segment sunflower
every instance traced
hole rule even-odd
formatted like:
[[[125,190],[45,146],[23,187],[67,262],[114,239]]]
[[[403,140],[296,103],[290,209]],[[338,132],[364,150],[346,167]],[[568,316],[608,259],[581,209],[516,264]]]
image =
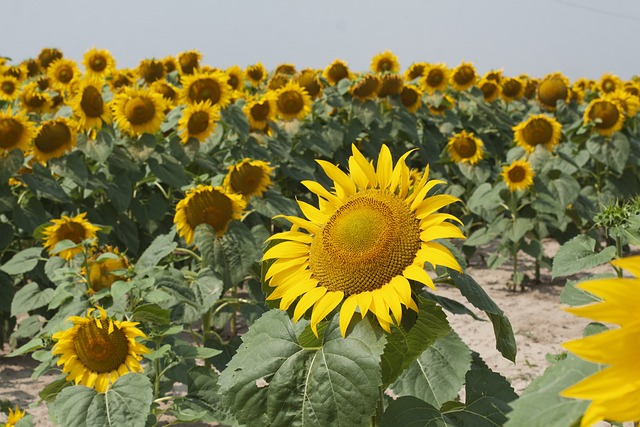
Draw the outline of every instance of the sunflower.
[[[53,158],[58,158],[75,147],[76,143],[76,137],[75,124],[67,118],[61,117],[41,122],[33,141],[32,152],[35,160],[44,164],[49,160]]]
[[[96,49],[95,47],[85,52],[82,62],[85,68],[85,75],[92,77],[96,77],[103,80],[106,76],[111,75],[115,67],[115,60],[108,50],[100,49]]]
[[[517,145],[525,149],[527,153],[532,153],[538,145],[544,146],[547,150],[552,151],[554,146],[559,143],[562,135],[562,125],[554,118],[541,114],[531,116],[526,120],[513,127],[515,141]]]
[[[25,111],[19,111],[16,115],[12,114],[10,107],[6,112],[0,111],[0,156],[3,156],[14,149],[19,149],[24,153],[29,152],[30,144],[36,133],[35,125],[29,121]]]
[[[89,284],[90,292],[97,292],[103,289],[110,288],[117,280],[129,280],[122,275],[128,269],[130,265],[127,258],[116,249],[108,245],[103,250],[95,253],[87,260]]]
[[[262,81],[266,79],[267,75],[267,71],[261,62],[256,63],[256,64],[249,66],[245,69],[245,75],[248,81],[254,86],[258,86]]]
[[[274,74],[280,74],[285,75],[290,77],[294,76],[297,72],[296,68],[293,64],[287,63],[283,63],[278,65],[274,71]]]
[[[640,98],[640,84],[637,83],[633,81],[626,81],[623,85],[623,90],[628,93],[639,98]]]
[[[450,83],[453,88],[458,91],[463,91],[467,89],[475,84],[478,78],[476,70],[474,66],[471,62],[463,62],[455,67],[452,71],[450,78]]]
[[[386,51],[375,55],[372,59],[370,67],[372,72],[379,74],[387,72],[395,73],[399,73],[399,64],[398,59],[396,55],[390,51]]]
[[[167,75],[177,70],[178,70],[178,63],[175,57],[171,56],[167,56],[161,60],[165,70],[165,74]]]
[[[617,76],[613,74],[609,73],[604,73],[601,77],[597,84],[597,87],[602,94],[606,94],[614,92],[622,87],[622,83],[621,79]]]
[[[560,73],[553,73],[544,77],[539,83],[537,91],[537,98],[540,105],[552,111],[556,110],[557,101],[561,101],[568,102],[570,98],[569,83],[568,79]]]
[[[637,315],[637,308],[640,303],[640,278],[640,256],[625,257],[611,262],[614,266],[631,272],[634,277],[598,279],[580,283],[578,287],[598,297],[602,300],[585,306],[565,308],[569,313],[601,322],[619,325],[619,327],[564,343],[564,347],[578,356],[591,362],[606,365],[603,369],[561,392],[561,396],[591,401],[581,421],[581,427],[591,426],[605,419],[616,422],[633,421],[640,422],[640,366],[637,351],[637,345],[640,338],[640,322]]]
[[[276,91],[282,88],[291,80],[289,75],[281,74],[274,74],[269,80],[267,84],[267,89],[271,91]]]
[[[245,79],[243,70],[237,65],[233,65],[226,70],[226,75],[227,73],[228,78],[227,82],[233,91],[239,93],[243,91],[245,83]]]
[[[540,80],[538,78],[534,78],[528,77],[526,80],[524,93],[524,97],[528,99],[532,99],[535,98]]]
[[[55,90],[61,91],[70,90],[72,85],[73,80],[80,76],[80,72],[75,61],[68,59],[61,58],[51,63],[47,69],[47,73],[50,79],[51,85]]]
[[[573,82],[572,87],[573,88],[575,87],[584,92],[588,90],[592,91],[596,89],[598,83],[593,80],[582,77],[577,79]]]
[[[135,135],[139,135],[143,133],[155,134],[159,129],[165,117],[165,102],[162,96],[148,88],[138,89],[126,87],[124,91],[116,95],[112,102],[112,111],[114,119],[118,126],[123,132]]]
[[[111,123],[111,115],[109,106],[104,100],[102,93],[102,80],[96,77],[91,78],[85,78],[80,81],[76,95],[70,101],[70,106],[81,130],[85,131],[93,129],[98,130],[102,128],[102,123]]]
[[[210,185],[200,185],[189,190],[183,199],[178,202],[173,222],[177,225],[178,234],[183,237],[188,245],[193,244],[194,232],[196,227],[201,224],[209,224],[216,232],[217,236],[223,236],[230,222],[241,218],[247,204],[241,195],[226,192],[221,186],[214,187]]]
[[[409,112],[414,113],[419,109],[422,103],[422,91],[417,85],[408,84],[404,85],[400,94],[400,99],[402,103],[406,108]]]
[[[305,90],[296,83],[290,80],[286,85],[278,90],[275,95],[275,105],[279,116],[284,120],[302,119],[310,113],[312,100]]]
[[[447,146],[448,151],[453,161],[457,163],[469,163],[471,166],[476,164],[483,158],[483,142],[478,138],[474,136],[473,132],[467,133],[464,129],[461,132],[454,135],[449,139]]]
[[[179,66],[180,72],[183,76],[186,75],[191,75],[196,73],[200,67],[200,62],[202,58],[202,54],[196,50],[189,50],[191,51],[182,52],[177,55],[177,59]]]
[[[355,98],[361,101],[375,98],[377,92],[380,85],[380,78],[376,74],[368,73],[361,76],[354,80],[350,88],[350,94]]]
[[[53,224],[44,228],[42,233],[44,240],[43,246],[51,256],[57,244],[64,240],[69,240],[78,245],[77,247],[63,250],[56,255],[68,261],[72,259],[77,254],[84,250],[79,244],[88,239],[96,239],[97,235],[96,233],[100,228],[90,223],[86,218],[86,213],[84,212],[72,217],[64,215],[59,219],[50,220]]]
[[[26,111],[41,114],[50,112],[53,106],[51,96],[46,92],[39,90],[37,82],[30,82],[22,85],[19,95],[20,102]]]
[[[273,169],[268,162],[245,158],[244,160],[234,165],[228,166],[228,172],[224,180],[223,185],[228,192],[240,194],[247,200],[254,196],[262,197],[262,195],[271,184],[271,180],[270,176],[273,172]]]
[[[13,77],[9,76],[2,76],[0,79],[0,100],[2,100],[10,102],[17,98],[19,93],[19,83],[17,79]]]
[[[410,81],[421,78],[424,75],[425,71],[429,66],[429,64],[425,62],[415,62],[405,71],[404,75],[405,81]]]
[[[107,79],[113,93],[117,93],[121,92],[124,88],[133,86],[135,82],[136,78],[134,72],[129,69],[123,69],[114,71],[112,75]]]
[[[37,58],[42,68],[47,69],[53,61],[63,58],[63,53],[59,49],[53,48],[43,48],[40,52]]]
[[[430,94],[437,91],[444,92],[449,83],[450,71],[445,64],[438,63],[440,64],[431,64],[424,72],[424,74],[420,80],[420,87],[426,92]]]
[[[337,84],[343,79],[350,79],[353,77],[351,72],[346,62],[340,59],[336,59],[324,69],[323,73],[323,77],[327,80],[329,84],[333,86]]]
[[[41,67],[39,62],[35,59],[31,58],[28,58],[22,62],[22,64],[26,70],[27,72],[27,77],[30,78],[35,77],[41,75],[43,71]]]
[[[501,174],[507,186],[511,192],[527,189],[533,185],[534,172],[529,162],[525,159],[521,159],[512,162],[510,165],[504,166],[503,165]]]
[[[220,119],[219,109],[211,105],[210,101],[205,101],[195,104],[188,104],[183,111],[177,127],[178,133],[180,134],[182,143],[186,144],[190,138],[194,138],[201,142],[211,135]]]
[[[597,98],[592,100],[587,107],[584,113],[584,120],[585,124],[590,123],[594,124],[593,129],[603,136],[610,136],[622,129],[624,122],[624,110],[619,101],[608,96],[603,98]]]
[[[158,80],[150,85],[151,90],[161,95],[166,105],[165,113],[177,106],[179,102],[179,91],[176,87],[164,80]]]
[[[263,131],[268,128],[268,122],[273,120],[275,118],[276,110],[274,92],[268,92],[261,97],[250,99],[243,108],[243,111],[247,117],[252,130],[256,130]]]
[[[358,306],[363,318],[370,310],[383,328],[389,333],[391,324],[401,324],[403,305],[417,312],[418,308],[412,296],[412,287],[409,280],[414,280],[435,289],[433,282],[424,269],[425,263],[444,266],[460,271],[460,266],[448,249],[434,240],[442,238],[464,238],[457,226],[445,220],[450,219],[460,222],[453,216],[435,211],[459,199],[449,195],[426,196],[428,192],[443,181],[428,180],[428,167],[418,183],[409,186],[410,171],[405,162],[410,152],[403,155],[394,167],[389,149],[384,144],[379,155],[376,168],[353,146],[349,162],[350,174],[346,174],[333,164],[322,160],[316,160],[333,182],[333,193],[314,181],[301,182],[319,198],[319,209],[302,201],[297,202],[307,219],[284,215],[292,224],[291,230],[275,234],[268,240],[283,241],[265,251],[263,261],[272,261],[264,276],[272,290],[266,299],[280,301],[280,308],[286,310],[300,297],[296,305],[293,318],[296,322],[311,308],[311,327],[316,336],[318,323],[340,305],[340,329],[343,336],[347,335],[347,328]]]
[[[500,95],[503,100],[507,102],[511,102],[523,97],[525,89],[525,84],[521,78],[517,77],[510,77],[502,79],[501,84],[501,88]]]
[[[607,97],[608,99],[617,100],[622,107],[626,117],[633,117],[637,114],[640,107],[640,98],[622,89],[619,89],[615,91],[608,94]]]
[[[500,87],[495,80],[487,79],[483,77],[478,84],[479,89],[482,91],[485,102],[492,102],[499,97],[500,91]]]
[[[56,333],[51,337],[56,343],[52,350],[53,355],[60,355],[57,365],[64,365],[63,373],[68,373],[67,380],[92,388],[101,393],[105,392],[118,378],[131,372],[142,373],[143,369],[140,364],[141,355],[151,352],[146,346],[136,341],[137,336],[146,340],[146,335],[136,327],[139,322],[120,321],[109,318],[102,307],[88,309],[87,317],[73,316],[68,319],[74,324],[71,328]],[[99,316],[92,315],[97,311]]]
[[[27,76],[27,71],[25,67],[19,64],[20,65],[14,65],[3,68],[0,68],[3,76],[10,76],[16,78],[21,83]]]
[[[13,408],[8,408],[9,413],[8,414],[7,422],[4,425],[4,427],[15,427],[15,424],[26,415],[26,410],[21,411],[17,405],[16,405],[14,410],[11,409]]]
[[[161,61],[153,59],[146,59],[139,62],[137,69],[138,76],[142,78],[147,84],[150,84],[157,80],[163,79],[165,76],[165,71],[163,63]]]
[[[492,70],[486,73],[483,77],[483,79],[494,81],[496,84],[500,84],[502,80],[503,76],[503,72],[502,68],[497,70]]]
[[[306,90],[309,95],[312,99],[319,97],[322,93],[322,84],[318,75],[320,73],[316,70],[311,68],[302,69],[294,79],[294,80],[299,86]]]
[[[209,101],[214,106],[221,108],[225,108],[231,101],[232,89],[227,82],[229,78],[227,74],[221,71],[216,71],[207,73],[197,72],[192,75],[183,76],[182,83],[183,87],[180,96],[182,103],[193,104],[205,101]]]
[[[395,73],[384,73],[379,76],[380,82],[380,86],[378,87],[377,96],[380,98],[385,98],[389,96],[397,95],[401,93],[404,83],[403,77],[399,74]]]

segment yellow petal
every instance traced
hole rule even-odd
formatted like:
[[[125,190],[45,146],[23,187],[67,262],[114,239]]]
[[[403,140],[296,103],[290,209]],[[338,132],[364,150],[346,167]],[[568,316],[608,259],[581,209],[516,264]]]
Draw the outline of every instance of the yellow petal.
[[[315,207],[303,201],[297,200],[297,202],[303,214],[312,222],[316,224],[323,224],[327,222],[328,218],[324,213]]]
[[[368,291],[356,294],[355,294],[362,318],[363,318],[370,309],[372,302],[372,296],[371,292]]]
[[[382,294],[376,291],[372,291],[372,304],[370,310],[375,314],[377,318],[382,320],[388,323],[394,323],[389,313],[389,308],[386,303]]]
[[[418,308],[415,303],[412,296],[412,291],[411,286],[406,277],[402,276],[395,276],[390,282],[387,286],[392,286],[397,293],[399,297],[401,302],[407,307],[417,312]]]
[[[340,199],[330,192],[320,184],[318,182],[310,180],[306,180],[301,182],[305,187],[318,196],[324,199],[335,208],[338,208],[341,204]]]
[[[346,337],[346,332],[348,327],[355,312],[357,304],[357,295],[352,295],[347,297],[342,304],[340,311],[340,317],[339,319],[340,327],[341,336]]]
[[[392,173],[389,189],[390,191],[395,193],[396,189],[400,188],[400,197],[404,197],[408,190],[408,185],[410,173],[409,169],[406,164],[406,159],[414,150],[410,150],[401,156],[396,164]]]
[[[427,242],[422,244],[421,249],[417,252],[417,257],[425,260],[434,266],[439,265],[450,268],[462,273],[462,269],[455,258],[447,248],[440,244],[435,242]]]
[[[370,187],[375,187],[377,184],[377,179],[374,166],[373,166],[356,147],[356,146],[352,144],[352,157],[359,167],[360,171],[365,175],[367,180]],[[350,163],[350,170],[352,170],[351,167]]]
[[[280,303],[280,309],[284,310],[288,310],[292,303],[301,295],[306,293],[310,291],[318,285],[317,281],[309,280],[289,288],[287,292],[282,296]]]
[[[320,286],[312,289],[304,294],[298,302],[295,309],[294,314],[294,322],[297,322],[304,315],[306,311],[314,305],[328,290],[324,287]]]
[[[318,338],[317,324],[329,314],[344,298],[344,294],[341,290],[336,292],[328,292],[320,299],[315,304],[312,311],[310,325],[313,332]]]
[[[322,168],[328,177],[333,180],[337,196],[342,199],[343,198],[355,194],[356,190],[355,183],[351,180],[349,176],[342,171],[335,165],[329,162],[322,160],[315,160]]]
[[[376,173],[378,183],[378,187],[383,189],[388,188],[390,183],[393,170],[393,165],[391,153],[388,147],[383,143],[378,157]]]
[[[461,230],[454,224],[445,222],[439,225],[431,227],[425,230],[420,233],[420,239],[424,242],[426,242],[438,239],[451,239],[449,238],[465,239],[465,237]]]
[[[420,201],[423,203],[415,203],[420,199],[416,199],[412,204],[411,208],[415,210],[416,217],[420,219],[424,218],[433,213],[439,209],[443,207],[458,201],[460,200],[458,198],[447,194],[442,194],[429,197],[427,199]]]
[[[263,260],[278,258],[282,258],[287,259],[301,257],[308,257],[309,251],[309,245],[304,244],[296,242],[289,241],[285,241],[274,246],[269,249],[263,256]]]
[[[289,221],[293,224],[292,228],[293,230],[293,226],[301,228],[307,231],[312,234],[316,234],[320,228],[318,225],[311,222],[305,219],[299,217],[293,216],[278,215],[273,218],[283,218]]]
[[[611,265],[612,264],[627,271],[631,273],[636,277],[640,277],[640,255],[635,256],[631,256],[611,261]]]
[[[410,265],[404,270],[403,275],[405,278],[419,282],[429,287],[434,290],[436,290],[435,286],[432,279],[424,269],[419,267],[415,265]]]
[[[276,274],[291,268],[294,269],[300,268],[302,264],[309,260],[304,257],[298,257],[300,258],[295,258],[283,260],[278,259],[269,267],[264,279],[268,280]]]
[[[266,239],[266,241],[279,240],[295,241],[297,242],[309,244],[313,241],[313,236],[309,235],[309,234],[296,231],[287,231],[283,232],[277,233],[273,235]]]

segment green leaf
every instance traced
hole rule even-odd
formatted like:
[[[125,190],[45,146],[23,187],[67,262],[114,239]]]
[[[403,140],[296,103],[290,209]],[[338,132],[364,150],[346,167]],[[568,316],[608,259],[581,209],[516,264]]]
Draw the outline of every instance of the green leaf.
[[[148,248],[142,253],[135,266],[135,270],[139,275],[154,267],[165,257],[172,253],[177,246],[177,244],[174,240],[175,234],[175,228],[167,234],[156,237]]]
[[[136,307],[132,314],[132,321],[138,321],[143,323],[148,322],[157,324],[162,325],[168,325],[170,322],[170,310],[162,308],[156,304],[144,304]]]
[[[529,231],[533,229],[535,224],[533,220],[528,218],[523,218],[519,217],[515,221],[511,222],[511,226],[508,230],[507,234],[507,238],[513,242],[519,242],[525,235]]]
[[[214,263],[210,265],[219,275],[222,279],[226,289],[241,282],[249,273],[254,265],[259,262],[262,256],[261,248],[255,241],[250,229],[240,221],[233,221],[229,226],[227,232],[221,237],[214,240]]]
[[[545,185],[545,190],[549,192],[559,203],[562,209],[564,209],[576,200],[580,193],[581,187],[580,183],[570,175],[557,169],[552,169],[546,174],[541,176],[541,180]]]
[[[72,385],[74,383],[67,380],[65,377],[55,380],[47,385],[39,392],[38,396],[43,400],[50,402],[54,401],[58,394],[64,389]]]
[[[221,350],[203,347],[196,347],[189,345],[179,345],[172,348],[178,355],[186,359],[207,359],[213,357],[223,352]]]
[[[189,181],[185,174],[183,166],[174,158],[164,153],[159,156],[160,160],[155,157],[150,157],[148,160],[148,166],[151,171],[160,181],[177,188],[181,187],[189,183]]]
[[[397,427],[401,426],[430,427],[449,427],[439,410],[431,405],[413,396],[405,396],[391,402],[384,413],[381,423],[381,427]]]
[[[48,221],[47,214],[40,200],[35,197],[31,197],[25,205],[16,206],[13,210],[12,215],[15,224],[29,234],[31,234],[39,227]]]
[[[606,165],[620,175],[625,168],[630,152],[630,146],[628,138],[621,132],[617,132],[612,139],[592,138],[587,141],[586,147],[588,151],[594,159]]]
[[[483,218],[488,220],[496,216],[496,207],[502,203],[499,193],[499,186],[494,187],[489,183],[486,182],[479,185],[467,201],[467,206],[472,213],[479,215]]]
[[[569,353],[566,358],[559,361],[545,370],[544,374],[536,379],[529,385],[520,398],[510,404],[513,410],[508,416],[509,420],[504,427],[519,427],[525,425],[532,427],[563,427],[576,425],[589,405],[589,401],[566,398],[559,396],[560,392],[588,376],[594,374],[600,370],[601,366],[583,360]]]
[[[108,182],[106,186],[106,192],[109,197],[109,201],[118,211],[123,212],[129,208],[133,194],[133,188],[131,180],[127,174],[119,174],[112,182]]]
[[[38,262],[43,249],[42,247],[32,247],[16,253],[10,260],[0,267],[0,269],[10,275],[22,274],[34,269]]]
[[[11,308],[11,315],[14,316],[17,314],[24,313],[47,305],[52,298],[54,293],[53,288],[40,289],[39,285],[34,282],[30,282],[16,292],[12,301]]]
[[[587,292],[577,288],[578,281],[567,281],[560,296],[560,303],[572,306],[576,306],[583,305],[595,302],[600,301],[597,297]]]
[[[14,149],[5,156],[0,158],[0,182],[5,183],[18,172],[23,165],[24,161],[24,155],[20,149]]]
[[[0,223],[0,251],[10,245],[13,240],[14,235],[13,228],[10,224]]]
[[[616,252],[616,248],[612,246],[608,247],[597,253],[595,251],[596,240],[586,235],[578,235],[561,246],[553,259],[552,277],[566,276],[583,271],[596,266],[606,263],[615,257]]]
[[[249,133],[249,123],[245,113],[243,111],[238,105],[232,104],[226,108],[221,111],[221,117],[224,122],[232,126],[235,131],[236,131],[242,140],[246,139]]]
[[[81,151],[77,150],[72,152],[63,158],[60,166],[63,166],[55,169],[60,169],[60,175],[70,179],[79,186],[86,187],[89,177],[89,173],[86,165],[87,163]]]
[[[71,199],[57,181],[52,176],[50,171],[38,163],[33,163],[33,174],[21,174],[21,178],[32,191],[42,197],[61,203],[70,203]]]
[[[193,413],[200,409],[206,411],[206,416],[197,417],[206,422],[216,422],[228,425],[234,424],[235,420],[229,408],[222,404],[222,397],[219,391],[220,387],[218,384],[219,374],[214,370],[201,366],[195,366],[188,371],[188,391],[185,401],[177,401],[177,409],[182,409],[182,411],[173,410],[172,415],[179,417],[179,413],[184,413],[184,409],[190,409]]]

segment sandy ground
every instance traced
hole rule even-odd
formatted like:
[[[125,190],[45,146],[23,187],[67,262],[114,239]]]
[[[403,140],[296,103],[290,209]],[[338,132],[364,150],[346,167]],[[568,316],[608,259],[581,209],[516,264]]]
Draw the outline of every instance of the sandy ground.
[[[542,374],[549,364],[544,357],[549,353],[558,353],[562,351],[560,343],[580,336],[588,321],[568,314],[561,309],[560,296],[565,280],[551,280],[550,272],[542,269],[542,283],[530,286],[523,292],[511,292],[506,287],[511,273],[508,266],[494,270],[485,269],[472,261],[467,271],[485,290],[509,318],[512,324],[518,347],[517,359],[515,364],[503,358],[496,349],[491,323],[477,321],[468,316],[449,314],[449,319],[454,329],[471,348],[479,353],[491,368],[505,376],[512,384],[515,390],[520,394],[533,379]],[[30,378],[32,369],[37,365],[29,356],[14,358],[0,357],[0,399],[9,400],[27,409],[34,417],[34,426],[51,427],[45,404],[35,406],[38,399],[38,392],[48,383],[54,379],[56,375],[46,375],[34,381]],[[473,309],[455,287],[439,287],[438,294],[464,302]],[[549,241],[545,246],[545,254],[552,256],[557,250],[557,244]],[[531,261],[524,256],[520,264],[532,275],[533,269]],[[474,309],[478,316],[486,319],[484,313]],[[595,272],[607,271],[609,267],[598,268]],[[5,347],[4,355],[9,350]]]

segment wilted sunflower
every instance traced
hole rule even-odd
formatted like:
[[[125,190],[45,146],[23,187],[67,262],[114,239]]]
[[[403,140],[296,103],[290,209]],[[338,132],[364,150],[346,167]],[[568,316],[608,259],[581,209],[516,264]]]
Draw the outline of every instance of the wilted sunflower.
[[[60,157],[75,147],[76,143],[76,135],[75,124],[67,118],[61,117],[54,119],[41,122],[33,141],[31,149],[35,160],[41,163],[44,163],[51,159]]]
[[[397,56],[393,52],[389,51],[385,51],[374,56],[372,59],[370,66],[371,71],[378,74],[389,72],[394,73],[398,73],[400,68]]]
[[[104,249],[93,254],[87,261],[89,284],[90,292],[97,292],[103,289],[110,288],[117,280],[129,280],[123,275],[129,267],[128,259],[124,255],[120,253],[118,249],[107,245]]]
[[[425,62],[415,62],[405,71],[404,76],[405,80],[409,82],[415,79],[418,79],[422,77],[429,66],[429,64]]]
[[[593,99],[588,105],[584,113],[584,123],[593,123],[593,129],[603,136],[610,136],[622,129],[624,122],[624,110],[619,101],[608,97]]]
[[[521,78],[517,77],[510,77],[502,79],[501,84],[501,88],[500,95],[503,100],[507,102],[511,102],[523,97],[525,89],[525,84]]]
[[[231,193],[236,193],[241,195],[247,200],[254,196],[261,197],[264,192],[271,184],[271,176],[273,169],[268,162],[246,158],[244,160],[234,165],[229,166],[227,174],[222,185]]]
[[[275,96],[275,105],[277,110],[277,114],[284,120],[302,119],[308,115],[311,111],[312,100],[305,90],[296,83],[290,80],[285,86],[276,91]]]
[[[42,233],[44,240],[43,246],[51,256],[57,244],[64,240],[69,240],[78,245],[77,247],[63,250],[56,255],[68,261],[72,259],[77,254],[83,251],[83,247],[79,244],[85,240],[97,238],[97,231],[101,229],[94,225],[86,219],[86,213],[84,212],[72,217],[64,215],[59,219],[50,220],[53,224],[45,228]]]
[[[400,99],[402,103],[408,111],[414,113],[419,109],[422,104],[422,93],[421,89],[417,86],[412,84],[404,85],[400,94]]]
[[[433,93],[437,91],[444,92],[449,83],[450,71],[445,64],[440,63],[438,64],[430,64],[428,68],[424,72],[423,76],[420,80],[420,87],[427,93]]]
[[[457,163],[467,163],[473,165],[477,164],[483,158],[483,142],[478,138],[474,136],[473,132],[467,133],[464,129],[461,132],[454,135],[448,140],[447,148],[452,160]]]
[[[385,98],[391,96],[400,94],[402,90],[404,83],[404,79],[400,74],[394,73],[385,73],[380,75],[379,76],[380,82],[380,86],[378,87],[377,94],[378,98]]]
[[[532,153],[538,145],[544,146],[547,150],[552,151],[554,146],[559,143],[562,135],[562,125],[554,118],[541,114],[531,116],[526,120],[513,127],[514,135],[514,139],[517,145],[525,149],[527,153]]]
[[[214,187],[210,185],[200,185],[188,191],[183,199],[178,202],[173,222],[177,225],[178,234],[183,237],[188,245],[193,244],[194,232],[196,227],[201,224],[208,224],[212,226],[218,236],[224,235],[230,222],[241,218],[247,204],[241,195],[226,192],[222,187]]]
[[[614,92],[622,87],[622,83],[621,79],[617,76],[613,74],[609,73],[603,73],[600,79],[597,84],[597,86],[601,94],[606,94]]]
[[[0,100],[2,100],[10,102],[17,98],[19,93],[19,84],[18,80],[14,77],[8,76],[2,76],[0,79]]]
[[[185,76],[182,80],[182,88],[180,98],[182,103],[193,104],[205,101],[209,101],[214,106],[221,108],[225,108],[231,101],[232,89],[227,82],[228,80],[228,75],[221,71],[216,71],[207,73],[197,72],[192,75]]]
[[[262,81],[266,79],[267,75],[267,71],[261,62],[256,63],[256,64],[249,66],[245,69],[245,74],[248,81],[254,86],[258,86]]]
[[[140,61],[137,70],[137,74],[149,85],[157,80],[163,79],[165,76],[165,71],[163,63],[161,61],[153,59],[146,59]]]
[[[128,134],[139,135],[143,133],[155,134],[159,129],[165,117],[165,102],[162,96],[149,88],[143,88],[139,89],[127,87],[115,96],[112,102],[112,107],[113,117],[120,130]]]
[[[180,72],[183,75],[191,75],[197,72],[200,67],[200,62],[202,58],[202,54],[196,50],[189,50],[191,51],[181,52],[177,56]]]
[[[265,131],[268,127],[268,122],[274,120],[276,112],[275,99],[275,94],[272,92],[268,92],[260,97],[249,99],[243,109],[243,111],[247,117],[252,130]]]
[[[353,146],[349,164],[350,174],[345,173],[332,163],[321,160],[317,161],[334,184],[331,192],[313,180],[301,182],[319,198],[319,208],[298,200],[301,211],[308,219],[292,216],[284,216],[292,225],[291,230],[275,234],[269,240],[282,241],[266,251],[262,260],[272,262],[267,269],[265,278],[272,290],[267,299],[280,301],[280,308],[286,310],[297,300],[293,319],[295,323],[311,308],[311,328],[317,336],[317,324],[340,305],[340,330],[344,337],[357,307],[363,318],[370,310],[383,328],[389,332],[391,324],[400,324],[404,306],[417,312],[418,308],[412,296],[412,287],[409,280],[414,280],[435,289],[433,281],[424,269],[425,263],[444,266],[460,271],[460,266],[449,250],[434,240],[444,238],[464,238],[457,226],[445,220],[451,219],[460,222],[453,216],[435,211],[458,200],[450,195],[427,196],[428,191],[443,181],[428,180],[428,167],[418,183],[410,185],[410,171],[405,162],[410,152],[403,155],[394,167],[389,149],[383,144],[376,167]]]
[[[473,86],[476,82],[478,78],[476,70],[474,66],[471,62],[463,62],[455,67],[452,71],[450,78],[450,83],[453,88],[458,91],[463,91]]]
[[[501,174],[507,186],[511,192],[521,190],[525,190],[532,186],[533,184],[534,171],[529,162],[525,159],[521,159],[512,162],[510,165],[504,166],[503,165]]]
[[[194,138],[201,142],[211,135],[220,119],[219,109],[211,105],[209,101],[205,101],[199,103],[186,105],[178,122],[177,130],[181,137],[182,144],[186,144],[190,138]]]
[[[104,100],[102,93],[102,79],[96,77],[92,78],[84,78],[79,83],[76,95],[70,101],[70,105],[80,129],[85,131],[93,129],[98,130],[102,128],[102,123],[111,123],[111,114],[109,106]]]
[[[498,98],[500,93],[500,87],[496,81],[490,79],[482,78],[478,84],[478,88],[482,91],[485,102],[492,102]]]
[[[375,98],[380,84],[380,78],[376,74],[368,73],[357,77],[353,82],[350,88],[350,92],[353,97],[361,101]]]
[[[55,48],[43,48],[40,52],[37,58],[40,64],[45,70],[49,67],[51,63],[63,57],[63,53],[59,49]]]
[[[239,93],[235,97],[239,97],[244,88],[245,83],[245,79],[243,70],[239,66],[236,65],[229,67],[226,71],[228,78],[227,82],[233,91]]]
[[[292,77],[297,73],[296,67],[292,64],[288,63],[282,63],[277,66],[274,71],[274,74],[280,74]]]
[[[3,156],[14,149],[19,149],[24,153],[28,152],[32,140],[36,134],[36,129],[34,124],[28,120],[26,113],[20,110],[17,114],[13,115],[10,107],[6,112],[0,111],[0,156]]]
[[[61,58],[51,63],[47,69],[47,73],[50,79],[50,83],[53,88],[59,91],[67,91],[71,89],[72,82],[80,76],[80,72],[75,61],[69,59]]]
[[[26,415],[26,410],[21,411],[17,405],[16,405],[14,411],[12,408],[8,408],[9,414],[8,412],[8,417],[6,422],[3,427],[15,427],[15,424]]]
[[[171,84],[164,80],[158,80],[151,84],[150,88],[155,92],[160,94],[165,102],[166,106],[165,112],[172,109],[179,104],[179,92],[177,88]]]
[[[53,355],[60,355],[57,365],[64,365],[63,373],[69,373],[65,379],[94,389],[102,394],[120,377],[132,372],[141,373],[143,369],[139,362],[143,354],[151,352],[146,346],[136,341],[138,337],[146,339],[146,335],[136,327],[139,322],[120,321],[109,318],[102,307],[88,309],[87,317],[73,316],[68,319],[74,324],[71,328],[56,333],[52,336],[53,341],[57,341],[52,350]],[[100,315],[92,316],[97,311]]]
[[[108,50],[101,49],[97,49],[94,47],[83,54],[83,60],[82,62],[85,68],[85,74],[90,77],[96,77],[102,80],[103,79],[112,74],[115,67],[115,60]]]
[[[30,82],[22,85],[19,95],[20,102],[26,111],[41,114],[50,112],[53,107],[51,96],[46,92],[41,91],[38,86],[37,82]]]
[[[619,327],[582,338],[563,343],[564,347],[582,358],[591,362],[606,365],[605,368],[559,393],[565,397],[591,401],[581,421],[581,427],[592,426],[605,419],[613,422],[640,421],[640,368],[637,350],[637,345],[640,339],[640,322],[637,315],[637,309],[640,304],[640,255],[610,261],[612,265],[631,272],[634,277],[612,278],[592,280],[578,284],[577,287],[598,297],[600,301],[582,306],[565,308],[569,313],[599,322],[619,325]]]
[[[557,101],[561,101],[568,102],[570,98],[569,81],[565,76],[560,73],[553,73],[544,77],[539,83],[537,91],[537,98],[540,105],[552,111],[556,110]]]
[[[322,84],[319,77],[319,72],[316,70],[311,68],[307,68],[302,70],[295,76],[294,81],[298,83],[300,87],[306,90],[309,95],[312,99],[319,97],[322,93]]]

